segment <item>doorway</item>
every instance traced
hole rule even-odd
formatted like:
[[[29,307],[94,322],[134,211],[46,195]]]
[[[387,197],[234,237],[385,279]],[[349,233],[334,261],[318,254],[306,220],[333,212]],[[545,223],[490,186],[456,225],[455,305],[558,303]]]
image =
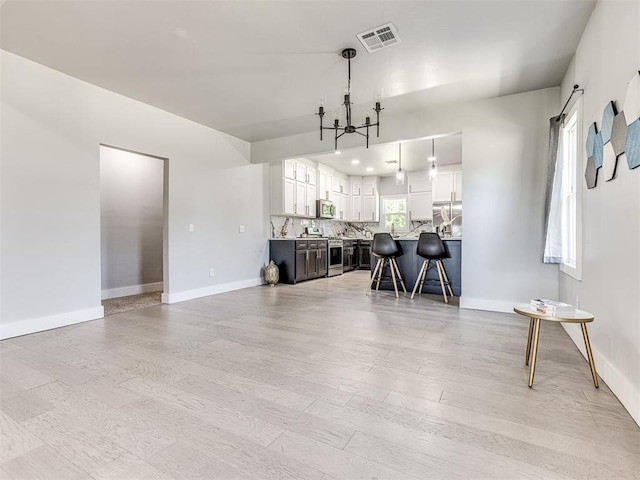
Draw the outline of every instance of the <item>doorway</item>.
[[[159,304],[164,290],[166,269],[167,177],[167,159],[100,144],[101,276],[101,289],[105,316]]]

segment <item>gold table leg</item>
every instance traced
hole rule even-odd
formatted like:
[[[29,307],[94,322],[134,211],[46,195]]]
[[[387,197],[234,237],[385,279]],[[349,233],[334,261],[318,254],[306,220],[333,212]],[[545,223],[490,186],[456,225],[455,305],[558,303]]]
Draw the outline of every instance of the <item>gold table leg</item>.
[[[528,386],[531,388],[532,387],[535,373],[535,368],[536,364],[538,347],[540,328],[540,324],[541,320],[537,317],[535,321],[532,356],[531,357],[531,364],[530,369],[529,382]]]
[[[534,320],[533,317],[530,321],[527,344],[526,350],[525,365],[529,365],[529,362],[531,350],[531,344],[534,326]]]
[[[586,349],[589,363],[594,385],[597,389],[599,387],[595,365],[588,335],[586,325],[585,323],[581,323],[581,327],[585,344]]]

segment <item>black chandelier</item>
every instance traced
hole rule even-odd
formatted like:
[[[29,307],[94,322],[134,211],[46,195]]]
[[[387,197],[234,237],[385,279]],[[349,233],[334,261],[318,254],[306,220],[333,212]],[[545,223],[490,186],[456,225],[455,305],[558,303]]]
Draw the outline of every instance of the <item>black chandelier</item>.
[[[362,136],[366,137],[366,146],[369,147],[369,128],[375,126],[377,137],[379,137],[379,132],[380,122],[379,117],[380,113],[383,109],[381,106],[381,98],[376,98],[375,106],[372,110],[376,112],[376,123],[371,123],[371,118],[369,114],[366,115],[364,125],[356,126],[352,125],[351,102],[351,75],[350,60],[356,56],[356,50],[352,48],[344,48],[341,53],[342,57],[348,59],[348,80],[343,103],[346,113],[346,125],[340,126],[340,110],[334,119],[334,123],[332,127],[323,127],[323,118],[325,114],[325,101],[321,100],[317,114],[320,118],[320,139],[322,142],[323,136],[323,130],[334,130],[335,134],[335,148],[337,151],[337,142],[339,138],[348,133],[356,133]],[[366,129],[366,134],[358,131],[360,129]]]

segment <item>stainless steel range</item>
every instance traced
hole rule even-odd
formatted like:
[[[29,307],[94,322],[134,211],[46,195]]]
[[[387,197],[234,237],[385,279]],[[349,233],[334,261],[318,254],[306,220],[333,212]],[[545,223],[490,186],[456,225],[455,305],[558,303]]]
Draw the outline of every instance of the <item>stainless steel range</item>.
[[[328,241],[328,271],[327,276],[332,276],[339,275],[343,273],[343,240],[339,238],[330,238]]]

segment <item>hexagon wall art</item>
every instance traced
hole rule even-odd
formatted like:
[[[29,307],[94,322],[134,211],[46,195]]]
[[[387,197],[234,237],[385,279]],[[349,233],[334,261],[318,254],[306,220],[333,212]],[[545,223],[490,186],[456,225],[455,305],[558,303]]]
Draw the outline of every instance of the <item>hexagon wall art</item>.
[[[592,123],[589,127],[586,142],[586,153],[587,157],[592,157],[594,152],[594,148],[595,136],[597,133],[596,123]]]
[[[616,115],[613,121],[611,136],[611,143],[613,147],[616,157],[618,157],[624,153],[627,135],[627,123],[624,111]]]
[[[611,142],[609,142],[604,145],[603,152],[603,172],[605,181],[610,181],[615,178],[617,166],[618,159],[614,152],[614,149]]]
[[[640,166],[640,119],[636,119],[634,122],[628,125],[626,142],[625,147],[625,153],[629,169],[633,169]]]
[[[586,164],[585,177],[586,184],[588,189],[592,189],[596,186],[597,182],[598,171],[595,167],[594,156],[589,156]]]
[[[628,84],[625,101],[623,106],[623,110],[625,113],[627,125],[630,125],[640,117],[640,71],[637,71]]]
[[[603,112],[601,127],[601,131],[602,135],[603,145],[610,141],[613,123],[614,118],[617,112],[616,111],[614,103],[610,101],[605,108]]]
[[[601,168],[603,164],[603,150],[604,144],[603,139],[602,132],[598,132],[595,136],[594,140],[593,155],[595,167],[597,169]]]

